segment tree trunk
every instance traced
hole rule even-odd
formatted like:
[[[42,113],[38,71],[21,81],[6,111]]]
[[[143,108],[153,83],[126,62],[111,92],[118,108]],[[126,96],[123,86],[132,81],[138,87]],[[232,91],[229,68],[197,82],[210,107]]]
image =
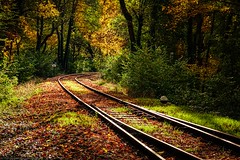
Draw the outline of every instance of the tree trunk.
[[[88,53],[90,54],[92,61],[94,58],[94,52],[93,52],[91,44],[88,42],[87,47]]]
[[[122,12],[124,16],[127,21],[129,35],[131,46],[131,51],[134,52],[136,51],[135,45],[136,43],[135,37],[133,24],[132,20],[132,16],[131,15],[128,11],[126,7],[125,1],[123,0],[119,0]]]
[[[192,41],[193,33],[193,19],[191,16],[188,20],[187,36],[187,47],[188,45],[187,52],[188,62],[189,64],[193,64],[195,60],[195,55],[193,51],[193,39]]]
[[[37,38],[36,51],[39,55],[40,54],[45,52],[47,43],[46,43],[48,39],[52,36],[56,28],[54,22],[52,22],[52,28],[50,33],[46,35],[44,39],[43,38],[44,22],[44,20],[42,16],[41,17],[37,17]],[[41,48],[44,46],[43,50],[42,51],[41,53]]]
[[[65,0],[63,0],[63,3],[62,0],[59,0],[57,4],[58,10],[61,11],[60,15],[61,23],[60,21],[61,25],[60,23],[60,28],[61,29],[57,28],[58,46],[58,62],[62,70],[63,68],[64,70],[64,61],[63,57],[64,53],[64,22],[63,18],[64,20],[65,10],[65,2],[66,4]]]
[[[63,32],[63,25],[60,26],[60,32],[57,28],[58,45],[58,55],[57,53],[58,57],[58,62],[59,64],[62,69],[64,68],[63,57],[63,37],[64,39],[63,35],[62,30]]]
[[[72,3],[72,9],[71,16],[69,20],[68,27],[68,31],[67,36],[65,49],[64,62],[64,68],[66,72],[68,69],[68,63],[69,57],[70,47],[71,35],[73,27],[74,21],[74,14],[76,10],[76,8],[77,0],[74,0]]]
[[[208,60],[210,56],[210,48],[212,44],[212,40],[211,40],[213,33],[214,30],[215,16],[216,13],[214,11],[212,17],[212,23],[211,21],[212,24],[210,34],[210,41],[209,39],[207,49],[205,62],[205,66],[206,68],[208,64]]]
[[[143,20],[143,13],[140,13],[140,14],[137,19],[138,20],[138,24],[137,37],[137,46],[140,48],[142,48],[141,41],[142,32],[143,22],[144,18]]]
[[[37,27],[36,25],[37,29],[37,39],[36,50],[37,54],[40,54],[41,47],[41,43],[43,34],[43,26],[44,28],[43,21],[43,17],[41,16],[42,17],[37,17]]]
[[[156,29],[157,17],[158,19],[157,14],[158,6],[157,2],[159,1],[155,0],[154,0],[152,6],[151,12],[151,16],[150,31],[150,39],[148,43],[149,43],[148,46],[152,48],[153,51],[157,50],[156,49],[155,45],[156,43],[155,44],[156,38]]]
[[[198,14],[197,17],[197,23],[196,38],[196,48],[197,62],[198,66],[201,66],[202,64],[202,59],[201,55],[203,51],[204,46],[203,43],[202,25],[203,23],[203,16],[200,14]]]

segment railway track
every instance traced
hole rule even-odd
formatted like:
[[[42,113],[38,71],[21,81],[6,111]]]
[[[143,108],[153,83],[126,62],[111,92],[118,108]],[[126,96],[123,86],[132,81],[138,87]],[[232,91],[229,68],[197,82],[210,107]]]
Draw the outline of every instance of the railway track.
[[[119,133],[124,134],[126,138],[130,140],[134,145],[139,147],[143,151],[151,158],[158,159],[211,159],[215,156],[204,156],[199,153],[193,154],[186,151],[190,149],[181,149],[160,139],[159,136],[150,135],[136,129],[131,126],[136,126],[140,124],[145,124],[145,121],[150,122],[156,123],[156,121],[165,123],[166,122],[178,129],[188,133],[192,134],[195,139],[199,140],[199,138],[207,143],[209,141],[213,142],[214,148],[216,147],[216,144],[222,146],[223,149],[215,152],[218,152],[224,150],[229,149],[228,154],[231,155],[229,159],[240,159],[239,155],[237,153],[240,149],[239,138],[205,127],[181,120],[167,115],[152,111],[146,109],[140,106],[124,101],[120,99],[99,91],[82,83],[79,79],[79,77],[74,76],[76,82],[96,93],[106,97],[103,101],[109,101],[106,99],[110,99],[116,102],[111,102],[110,105],[106,105],[102,104],[89,102],[89,104],[80,99],[81,96],[75,94],[67,89],[64,85],[64,78],[68,78],[68,76],[59,78],[59,84],[75,99],[97,114],[114,128],[118,130]],[[119,108],[120,103],[126,110],[120,113],[115,109]],[[205,153],[204,148],[201,148],[203,154]],[[147,122],[146,125],[150,125]],[[211,146],[213,144],[207,144]],[[214,154],[214,152],[209,152]]]

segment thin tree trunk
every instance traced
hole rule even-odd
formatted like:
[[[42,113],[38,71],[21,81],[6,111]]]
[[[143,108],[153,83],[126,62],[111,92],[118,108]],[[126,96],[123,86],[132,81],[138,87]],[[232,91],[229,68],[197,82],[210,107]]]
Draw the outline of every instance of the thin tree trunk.
[[[140,48],[142,48],[141,42],[142,30],[144,18],[143,20],[143,14],[141,13],[138,17],[138,23],[137,38],[137,46]]]
[[[65,0],[59,0],[57,3],[57,7],[60,12],[61,12],[60,15],[61,22],[59,23],[61,23],[59,27],[58,27],[56,31],[57,31],[58,43],[58,55],[57,53],[58,58],[58,62],[62,70],[63,68],[64,70],[64,61],[63,59],[64,51],[63,47],[64,48],[64,22],[63,18],[64,20],[65,10],[65,4],[66,4]]]
[[[206,55],[205,66],[206,68],[208,64],[208,60],[210,56],[210,49],[212,44],[211,40],[214,30],[215,16],[216,13],[214,11],[212,17],[212,23],[211,21],[212,24],[210,34],[210,39],[208,43]]]
[[[189,64],[193,64],[195,60],[194,56],[195,56],[194,52],[193,51],[193,39],[192,41],[193,35],[193,19],[191,16],[188,20],[187,36],[187,46],[188,44],[187,52],[188,62]]]
[[[136,43],[135,37],[133,24],[132,20],[132,16],[131,15],[128,11],[126,7],[125,1],[123,0],[119,0],[122,12],[127,22],[129,35],[131,46],[131,51],[134,52],[136,51],[135,45]]]
[[[156,49],[155,45],[156,43],[155,44],[156,36],[156,27],[157,17],[158,19],[157,14],[157,10],[158,6],[157,2],[159,1],[155,0],[154,0],[152,5],[151,16],[150,31],[150,38],[148,46],[152,48],[153,51],[157,50]]]
[[[197,46],[196,50],[197,58],[198,66],[201,66],[202,65],[202,61],[201,54],[203,51],[203,36],[202,31],[203,17],[200,13],[198,16],[197,14],[197,24],[196,39],[196,48]]]
[[[37,38],[36,51],[39,55],[40,54],[41,44],[42,37],[43,31],[43,17],[37,17],[37,27],[36,25],[37,29]]]
[[[94,52],[93,51],[90,43],[88,43],[87,46],[88,53],[90,54],[92,61],[94,58]]]
[[[64,68],[66,72],[68,68],[68,63],[69,57],[70,47],[71,35],[73,27],[74,21],[74,14],[76,10],[76,8],[77,0],[74,0],[72,4],[72,10],[71,15],[68,26],[68,30],[65,49],[64,62],[65,62],[64,64]]]

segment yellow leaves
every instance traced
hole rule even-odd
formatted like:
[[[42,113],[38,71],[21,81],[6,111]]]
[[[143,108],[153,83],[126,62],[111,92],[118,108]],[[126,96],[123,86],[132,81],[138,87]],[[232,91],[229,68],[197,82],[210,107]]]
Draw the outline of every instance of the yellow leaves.
[[[53,34],[47,41],[47,43],[51,46],[53,46],[57,44],[58,39],[57,38],[57,34]]]
[[[92,34],[92,36],[90,40],[92,44],[93,45],[100,48],[105,55],[109,54],[114,53],[120,50],[123,45],[125,44],[125,40],[122,38],[117,36],[117,33],[115,31],[108,29],[100,28],[102,29],[100,29]]]
[[[222,6],[224,7],[220,8],[220,11],[223,12],[229,12],[230,11],[230,7],[226,6]]]
[[[173,18],[170,25],[169,26],[173,28],[173,29],[177,27],[178,24],[185,21],[189,19],[189,17],[194,17],[199,14],[204,15],[204,16],[209,14],[218,9],[218,8],[214,2],[203,2],[196,0],[187,0],[189,1],[183,0],[172,0],[172,4],[167,7],[164,7],[163,9],[167,14],[172,15],[172,19]],[[206,28],[208,28],[207,26]]]
[[[205,32],[209,31],[212,25],[212,22],[210,16],[205,16],[203,19],[202,31]]]
[[[36,30],[32,29],[31,25],[29,24],[24,16],[20,16],[19,18],[21,27],[23,28],[23,31],[26,35],[31,41],[36,41],[36,37],[37,33]]]
[[[21,37],[16,35],[15,37],[11,37],[12,39],[7,38],[5,41],[5,45],[3,51],[2,51],[5,58],[7,58],[9,62],[13,61],[14,59],[14,53],[17,49],[17,47],[22,47],[18,44],[21,40]],[[20,46],[17,46],[18,45]]]
[[[85,1],[80,1],[77,5],[75,16],[75,22],[76,26],[78,26],[83,34],[87,34],[89,32],[89,28],[88,28],[86,20],[84,15],[84,11],[89,7],[86,3],[83,2]]]
[[[105,148],[103,148],[104,153],[107,153],[109,151]]]
[[[119,15],[120,10],[119,6],[118,1],[114,0],[99,0],[99,4],[101,5],[101,8],[99,19],[97,19],[100,27],[96,30],[91,30],[91,23],[89,26],[89,19],[88,22],[84,16],[84,13],[88,10],[89,6],[85,3],[83,1],[79,2],[78,6],[77,7],[77,12],[75,22],[76,20],[76,24],[85,38],[89,41],[90,41],[91,45],[100,48],[102,52],[106,55],[106,54],[110,54],[118,52],[126,42],[123,38],[119,36],[115,30],[111,28],[111,24],[114,19]],[[98,14],[100,13],[90,13],[93,14]]]
[[[162,11],[165,11],[167,7],[166,6],[162,6]]]
[[[199,66],[196,64],[189,64],[188,67],[190,71],[198,75],[200,76],[198,77],[202,80],[204,80],[209,77],[210,77],[216,73],[218,69],[218,67],[220,63],[220,61],[210,56],[208,65],[207,66],[207,67],[203,65],[204,66]]]
[[[49,0],[48,2],[44,4],[45,3],[40,3],[38,7],[39,15],[43,17],[44,18],[50,18],[54,17],[59,16],[59,12],[56,8],[56,5],[52,4]]]

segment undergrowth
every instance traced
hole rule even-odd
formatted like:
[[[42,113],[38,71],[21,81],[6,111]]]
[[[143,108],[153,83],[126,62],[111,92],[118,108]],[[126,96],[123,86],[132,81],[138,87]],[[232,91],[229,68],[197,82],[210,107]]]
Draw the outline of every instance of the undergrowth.
[[[173,105],[165,106],[155,105],[157,106],[144,106],[148,109],[167,114],[168,115],[178,118],[195,123],[201,125],[218,130],[234,135],[240,137],[240,121],[238,120],[232,119],[228,117],[224,117],[219,115],[216,114],[218,113],[210,113],[200,112],[195,109],[196,108],[191,108],[184,106],[177,106]]]
[[[37,82],[40,82],[37,79],[26,82],[19,85],[17,85],[17,80],[15,79],[10,79],[5,76],[3,77],[2,75],[1,79],[2,78],[0,90],[1,97],[0,100],[0,117],[2,117],[4,115],[10,115],[18,113],[21,108],[21,105],[25,102],[23,101],[38,93],[42,91],[38,87]]]

